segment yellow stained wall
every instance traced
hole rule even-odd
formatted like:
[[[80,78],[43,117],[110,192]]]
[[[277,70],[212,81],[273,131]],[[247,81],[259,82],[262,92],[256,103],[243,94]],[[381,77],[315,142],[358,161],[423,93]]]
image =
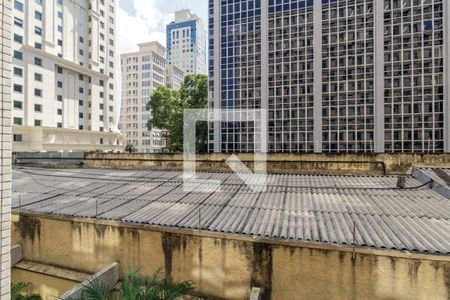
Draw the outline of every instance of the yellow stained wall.
[[[443,153],[439,154],[350,154],[301,154],[297,153],[281,154],[267,154],[267,172],[293,173],[334,174],[381,174],[385,171],[389,174],[410,173],[412,166],[427,166],[450,167],[450,154]],[[167,170],[171,169],[178,170],[183,169],[183,156],[174,154],[144,154],[136,153],[132,154],[126,153],[117,154],[95,153],[86,153],[84,163],[86,167],[106,168],[161,169]],[[196,156],[196,165],[197,171],[231,171],[224,162],[229,158],[229,154],[201,154]],[[236,154],[250,169],[254,167],[254,154]]]
[[[43,300],[53,300],[62,294],[76,286],[81,283],[73,281],[43,274],[16,268],[13,268],[11,274],[13,283],[25,282],[26,283],[31,283],[33,292],[39,294]]]
[[[252,285],[265,288],[264,299],[426,299],[447,300],[450,296],[450,256],[416,255],[393,251],[377,251],[357,248],[354,255],[350,249],[326,245],[316,245],[262,240],[201,232],[200,237],[196,231],[162,229],[127,226],[114,222],[93,223],[86,220],[53,219],[40,216],[21,215],[13,218],[13,244],[22,244],[24,259],[63,267],[93,274],[116,260],[122,275],[129,269],[139,267],[144,274],[150,274],[163,266],[167,276],[177,280],[193,280],[199,292],[219,298],[232,299],[247,299]]]

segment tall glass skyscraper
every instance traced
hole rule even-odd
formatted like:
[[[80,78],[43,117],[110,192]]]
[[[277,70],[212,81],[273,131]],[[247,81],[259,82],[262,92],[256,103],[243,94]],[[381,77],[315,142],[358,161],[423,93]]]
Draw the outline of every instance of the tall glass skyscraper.
[[[268,150],[274,152],[450,152],[449,59],[450,3],[441,0],[225,0],[217,1],[209,0],[209,50],[210,108],[233,109],[268,109]],[[209,124],[209,150],[216,152],[253,152],[254,123],[223,121]]]
[[[187,74],[206,74],[206,33],[203,22],[198,16],[194,15],[188,10],[183,10],[175,13],[175,20],[167,25],[166,34],[167,32],[167,56],[168,64],[174,65],[182,69]]]

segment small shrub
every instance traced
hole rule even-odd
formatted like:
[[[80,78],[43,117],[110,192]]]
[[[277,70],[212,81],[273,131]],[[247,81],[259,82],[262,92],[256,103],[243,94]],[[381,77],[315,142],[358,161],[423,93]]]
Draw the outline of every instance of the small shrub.
[[[31,283],[18,282],[20,283],[11,284],[11,300],[42,300],[41,296],[32,292],[32,287]]]

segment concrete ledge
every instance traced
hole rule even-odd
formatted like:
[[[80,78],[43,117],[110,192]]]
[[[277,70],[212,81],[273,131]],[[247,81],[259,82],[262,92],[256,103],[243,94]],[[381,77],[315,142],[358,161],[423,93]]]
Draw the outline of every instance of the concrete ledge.
[[[83,288],[94,282],[102,282],[106,284],[111,288],[115,286],[119,279],[118,264],[119,263],[115,262],[109,266],[108,266],[99,272],[83,281],[81,284],[75,287],[69,291],[57,298],[61,300],[66,299],[81,299]]]
[[[82,282],[89,277],[91,274],[80,272],[68,269],[40,263],[26,260],[22,260],[22,261],[16,264],[14,269],[18,269],[27,271],[48,276],[62,279],[67,280],[74,282]]]
[[[272,173],[317,174],[350,174],[355,175],[360,174],[364,175],[399,174],[410,174],[414,166],[429,166],[450,167],[450,154],[443,153],[435,154],[404,154],[400,153],[388,154],[302,154],[298,153],[282,154],[269,153],[267,157],[267,172]],[[130,154],[126,153],[116,154],[94,153],[86,153],[84,159],[84,166],[96,168],[141,169],[177,170],[183,169],[183,155],[177,154],[142,154],[136,153]],[[196,171],[231,172],[225,162],[231,154],[200,154],[196,156]],[[246,166],[252,169],[255,163],[253,154],[245,153],[236,154]]]
[[[11,267],[14,267],[17,263],[21,261],[23,257],[22,256],[22,246],[20,245],[16,245],[12,247],[10,252],[11,258]]]

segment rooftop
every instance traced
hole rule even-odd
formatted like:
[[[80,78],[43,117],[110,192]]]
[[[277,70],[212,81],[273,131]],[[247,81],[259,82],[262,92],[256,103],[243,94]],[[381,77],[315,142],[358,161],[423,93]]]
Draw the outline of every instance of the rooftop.
[[[302,242],[313,242],[412,251],[424,253],[450,254],[450,200],[443,196],[412,176],[406,178],[406,189],[396,188],[398,177],[388,176],[279,175],[269,175],[267,192],[254,192],[234,173],[198,173],[199,186],[192,192],[183,191],[182,173],[177,171],[86,169],[45,169],[26,167],[13,170],[13,209],[33,213],[119,221],[123,222],[182,228],[201,229],[206,231],[238,234]],[[200,182],[207,179],[222,180],[220,188],[203,193],[198,189],[205,186]]]

